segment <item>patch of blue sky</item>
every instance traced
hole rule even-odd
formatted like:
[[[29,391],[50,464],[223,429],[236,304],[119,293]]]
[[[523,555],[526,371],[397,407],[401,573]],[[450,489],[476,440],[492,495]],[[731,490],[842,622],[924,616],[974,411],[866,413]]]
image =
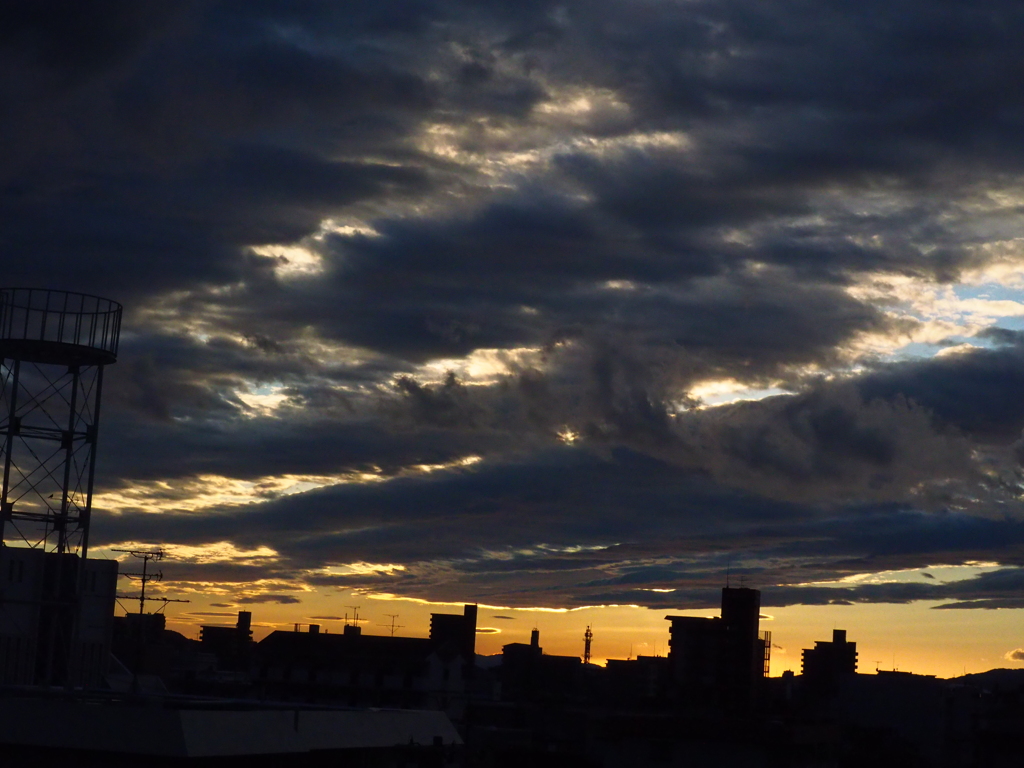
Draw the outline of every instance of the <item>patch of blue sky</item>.
[[[1014,286],[1007,286],[996,283],[986,283],[978,286],[964,285],[957,286],[953,292],[960,301],[979,300],[990,302],[1013,302],[1024,304],[1024,290]],[[996,327],[1011,330],[1024,330],[1024,309],[1021,314],[996,315],[991,327]],[[964,342],[986,347],[995,346],[991,340],[975,337],[963,338]],[[996,304],[991,309],[996,310]]]
[[[994,301],[1017,301],[1024,302],[1024,291],[1017,287],[1007,286],[997,283],[985,283],[978,285],[958,285],[954,288],[954,292],[959,299],[982,299]]]
[[[1024,317],[1018,316],[1013,317],[1008,317],[1000,318],[996,323],[994,327],[1003,328],[1009,330],[1019,331],[1024,330]],[[993,346],[992,342],[982,339],[977,339],[971,341],[980,345],[984,345]]]
[[[284,386],[283,382],[278,381],[263,384],[259,384],[249,389],[250,394],[258,396],[276,395]]]

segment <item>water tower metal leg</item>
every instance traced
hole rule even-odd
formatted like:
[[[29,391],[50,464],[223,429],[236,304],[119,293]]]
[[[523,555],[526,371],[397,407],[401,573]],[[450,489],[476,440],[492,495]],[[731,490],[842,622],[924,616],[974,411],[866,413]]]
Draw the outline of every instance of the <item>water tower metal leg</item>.
[[[6,437],[4,451],[4,463],[2,493],[0,497],[0,546],[5,541],[4,536],[5,524],[12,511],[13,504],[8,500],[11,460],[16,423],[17,394],[19,386],[20,366],[20,360],[14,360],[11,378],[11,387],[9,395],[9,405],[6,426]]]
[[[83,564],[88,553],[89,535],[91,516],[91,505],[94,487],[96,452],[97,454],[97,442],[104,367],[99,365],[96,372],[93,419],[87,431],[87,439],[90,443],[87,488],[84,508],[80,512],[80,526],[82,533],[80,552]]]
[[[68,533],[67,529],[69,513],[69,489],[71,478],[71,469],[73,460],[75,429],[78,418],[77,406],[80,375],[79,370],[77,366],[71,369],[72,380],[68,427],[63,439],[65,446],[65,455],[61,507],[55,525],[58,535],[57,552],[62,554],[68,551]]]

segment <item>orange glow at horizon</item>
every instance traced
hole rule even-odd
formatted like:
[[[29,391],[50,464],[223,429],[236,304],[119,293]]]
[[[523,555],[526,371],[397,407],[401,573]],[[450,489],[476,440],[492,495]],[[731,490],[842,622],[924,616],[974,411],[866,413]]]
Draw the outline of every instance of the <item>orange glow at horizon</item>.
[[[1024,666],[1005,657],[1013,649],[1024,646],[1020,610],[932,609],[933,603],[771,607],[766,609],[773,619],[761,621],[760,629],[772,632],[771,676],[790,670],[800,674],[801,650],[831,639],[833,628],[846,629],[849,641],[857,643],[859,673],[893,669],[948,678],[995,668]],[[599,606],[560,611],[524,608],[496,608],[480,605],[478,627],[477,654],[500,655],[503,644],[529,642],[532,629],[540,630],[540,642],[546,654],[583,656],[583,634],[588,624],[594,628],[593,661],[603,665],[606,660],[668,655],[668,614],[716,616],[718,609],[691,610],[653,609],[631,606]],[[223,598],[192,595],[192,604],[173,606],[167,627],[196,640],[201,624],[233,624],[238,610],[252,611],[254,636],[258,641],[274,630],[292,630],[297,622],[305,632],[310,624],[319,624],[324,632],[339,633],[357,605],[364,634],[390,635],[388,614],[398,614],[399,636],[427,637],[431,613],[461,613],[461,605],[395,598],[381,599],[343,591],[296,592],[301,604],[237,604]]]

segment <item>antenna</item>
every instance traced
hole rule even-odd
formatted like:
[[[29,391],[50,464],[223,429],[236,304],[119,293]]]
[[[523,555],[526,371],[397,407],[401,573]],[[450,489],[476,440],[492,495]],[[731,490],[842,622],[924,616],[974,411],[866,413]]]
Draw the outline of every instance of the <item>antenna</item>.
[[[395,630],[398,628],[404,628],[405,625],[398,625],[395,623],[399,615],[400,614],[383,614],[391,619],[390,624],[378,624],[378,625],[386,628],[390,628],[390,636],[394,638]]]
[[[590,624],[586,629],[584,637],[585,643],[584,655],[583,662],[585,665],[589,665],[591,660],[591,646],[593,635]]]
[[[350,605],[344,607],[353,609],[352,624],[357,627],[360,622],[358,613],[360,606],[354,606]],[[348,614],[346,612],[345,618],[347,627],[349,624]]]
[[[116,595],[121,599],[139,600],[139,615],[144,614],[144,608],[146,601],[154,601],[163,603],[165,607],[170,602],[189,603],[189,600],[173,599],[162,597],[146,597],[146,583],[153,581],[162,581],[163,575],[162,570],[152,574],[148,572],[148,564],[151,560],[157,562],[163,559],[166,551],[160,549],[148,551],[139,550],[113,549],[110,551],[126,553],[142,561],[142,572],[123,572],[118,574],[127,578],[140,581],[140,593],[136,595]]]

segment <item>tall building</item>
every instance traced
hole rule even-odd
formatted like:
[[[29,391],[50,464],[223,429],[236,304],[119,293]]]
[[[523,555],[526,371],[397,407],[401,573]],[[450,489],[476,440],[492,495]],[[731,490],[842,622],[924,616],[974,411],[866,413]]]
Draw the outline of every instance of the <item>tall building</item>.
[[[436,647],[449,646],[464,657],[469,663],[473,663],[475,656],[475,647],[477,616],[478,607],[474,604],[466,604],[462,615],[454,614],[432,613],[430,625],[430,640]]]
[[[803,649],[802,654],[802,674],[807,685],[812,689],[826,691],[833,690],[841,678],[856,674],[858,654],[856,648],[856,643],[847,641],[847,630],[833,629],[833,641],[816,641],[814,649]]]
[[[669,667],[676,698],[683,707],[698,708],[716,706],[731,710],[743,710],[749,708],[756,694],[758,680],[767,675],[770,634],[759,634],[760,592],[754,589],[725,587],[722,592],[721,617],[711,618],[670,616]]]

